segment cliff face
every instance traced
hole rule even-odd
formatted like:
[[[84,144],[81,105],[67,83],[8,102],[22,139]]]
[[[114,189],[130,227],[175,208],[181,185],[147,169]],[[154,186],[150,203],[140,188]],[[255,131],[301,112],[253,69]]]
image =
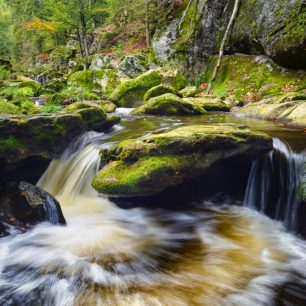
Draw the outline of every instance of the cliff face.
[[[306,2],[302,0],[246,0],[241,3],[238,17],[236,19],[232,34],[227,46],[227,53],[241,53],[257,55],[267,55],[280,65],[287,68],[306,69]],[[234,4],[234,0],[183,0],[179,6],[175,6],[170,10],[164,10],[163,22],[157,23],[152,45],[157,55],[162,61],[175,60],[183,65],[185,69],[196,73],[206,66],[207,60],[211,55],[216,54]]]

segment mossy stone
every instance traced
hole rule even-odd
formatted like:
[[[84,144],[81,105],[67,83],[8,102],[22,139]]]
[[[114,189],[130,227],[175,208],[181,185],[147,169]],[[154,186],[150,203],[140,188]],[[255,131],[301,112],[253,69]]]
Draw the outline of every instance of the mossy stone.
[[[20,112],[20,108],[17,106],[5,100],[1,99],[0,100],[0,114],[19,114]]]
[[[170,93],[166,94],[152,98],[143,105],[137,108],[132,112],[135,114],[140,114],[163,115],[198,115],[206,113],[205,109],[200,105],[195,104],[189,101],[186,101],[175,95]]]
[[[272,141],[271,137],[263,133],[252,130],[245,126],[228,124],[202,125],[183,127],[168,132],[148,135],[135,139],[126,140],[109,149],[101,149],[101,160],[104,166],[93,181],[93,187],[100,192],[115,196],[145,196],[155,194],[163,190],[167,187],[180,184],[184,180],[201,175],[216,162],[229,158],[239,156],[246,160],[252,160],[272,149]]]
[[[150,89],[145,93],[144,97],[144,101],[148,101],[150,99],[154,97],[160,96],[167,93],[171,93],[177,96],[180,96],[179,92],[174,88],[173,87],[162,84],[159,85],[154,87]]]

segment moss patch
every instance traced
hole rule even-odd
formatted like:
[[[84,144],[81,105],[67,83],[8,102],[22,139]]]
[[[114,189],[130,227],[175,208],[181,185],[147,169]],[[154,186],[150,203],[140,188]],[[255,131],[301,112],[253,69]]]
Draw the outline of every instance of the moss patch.
[[[0,100],[0,113],[3,114],[19,114],[20,112],[20,111],[19,107],[11,103],[6,101],[7,100]]]
[[[205,114],[206,112],[204,108],[201,105],[192,103],[192,102],[182,99],[175,95],[171,93],[166,94],[152,98],[145,104],[134,110],[133,114],[141,114],[164,115],[196,115]]]
[[[216,81],[213,84],[213,93],[220,96],[224,96],[230,99],[246,102],[255,102],[265,97],[270,96],[277,95],[280,93],[285,93],[291,91],[298,91],[306,88],[306,75],[304,71],[290,70],[285,70],[274,64],[265,58],[253,56],[239,55],[224,56]],[[203,76],[202,82],[208,82],[211,78],[216,62],[217,58],[214,56],[210,58],[208,66]]]
[[[93,181],[94,188],[101,192],[118,196],[131,196],[148,195],[158,193],[168,186],[177,185],[185,179],[199,175],[216,162],[223,159],[239,155],[246,159],[256,158],[264,152],[269,151],[272,147],[271,137],[265,134],[251,130],[244,126],[237,126],[229,124],[219,124],[212,126],[191,126],[179,128],[166,133],[154,134],[135,139],[125,140],[112,149],[105,149],[101,151],[101,161],[105,165]]]

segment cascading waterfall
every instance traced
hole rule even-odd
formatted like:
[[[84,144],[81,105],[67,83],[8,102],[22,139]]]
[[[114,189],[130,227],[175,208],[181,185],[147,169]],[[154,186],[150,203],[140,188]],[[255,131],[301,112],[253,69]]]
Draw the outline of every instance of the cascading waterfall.
[[[288,230],[295,231],[297,226],[297,217],[299,201],[298,194],[298,190],[301,179],[304,164],[306,160],[306,153],[297,154],[292,151],[289,145],[274,137],[273,142],[274,150],[269,153],[262,159],[254,161],[251,170],[243,206],[254,209],[266,214],[274,219],[283,221],[284,225]]]
[[[188,212],[172,212],[164,210],[148,211],[141,209],[121,210],[104,197],[99,195],[91,188],[90,183],[99,166],[99,147],[112,144],[112,134],[87,133],[67,149],[60,160],[53,161],[39,182],[42,187],[57,197],[60,202],[67,221],[67,226],[55,226],[48,223],[39,224],[29,232],[0,239],[0,305],[40,305],[55,306],[94,305],[119,306],[202,305],[213,306],[306,305],[306,246],[303,241],[284,231],[280,224],[249,208],[221,206],[198,207]]]

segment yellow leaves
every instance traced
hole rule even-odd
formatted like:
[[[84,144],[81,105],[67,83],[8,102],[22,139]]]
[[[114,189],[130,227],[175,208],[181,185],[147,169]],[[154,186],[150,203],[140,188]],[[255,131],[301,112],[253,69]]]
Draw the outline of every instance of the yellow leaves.
[[[53,22],[48,22],[41,19],[37,17],[34,17],[32,21],[28,22],[27,21],[24,25],[26,29],[31,30],[43,31],[54,32],[55,28],[55,23]]]

